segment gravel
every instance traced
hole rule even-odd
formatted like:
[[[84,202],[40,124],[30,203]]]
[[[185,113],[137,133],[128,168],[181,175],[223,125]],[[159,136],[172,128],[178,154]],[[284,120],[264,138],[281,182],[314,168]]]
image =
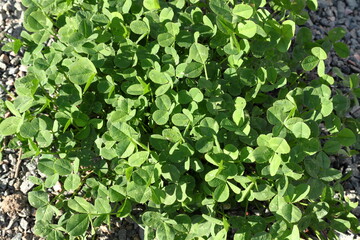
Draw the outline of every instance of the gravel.
[[[35,185],[29,181],[28,176],[42,177],[36,170],[36,163],[26,160],[22,160],[17,175],[15,173],[17,164],[19,160],[18,151],[7,150],[3,151],[0,170],[0,240],[40,239],[33,235],[32,230],[34,223],[35,210],[27,204],[26,195]],[[340,1],[330,0],[319,0],[319,11],[310,14],[311,18],[306,25],[313,31],[314,39],[322,39],[330,29],[336,27],[344,27],[348,32],[343,41],[350,46],[351,56],[346,59],[338,58],[334,52],[329,54],[329,58],[326,62],[327,67],[339,67],[345,74],[360,73],[360,0],[344,0]],[[7,41],[6,34],[19,38],[22,30],[23,8],[20,0],[0,0],[0,41]],[[27,67],[21,65],[21,57],[12,53],[2,52],[0,49],[0,83],[6,90],[0,88],[0,97],[5,100],[12,97],[5,91],[14,92],[14,80],[25,75]],[[360,201],[360,175],[359,171],[360,163],[359,156],[335,158],[333,163],[345,173],[352,171],[352,176],[344,183],[345,195],[353,201]],[[117,219],[113,218],[110,232],[106,226],[101,227],[101,232],[97,239],[103,240],[110,239],[144,239],[143,232],[140,227],[129,219]],[[360,118],[360,107],[355,107],[350,112],[352,117]],[[341,240],[357,238],[353,234],[338,234]],[[360,206],[352,212],[360,219]],[[55,185],[54,192],[61,191],[61,186]]]

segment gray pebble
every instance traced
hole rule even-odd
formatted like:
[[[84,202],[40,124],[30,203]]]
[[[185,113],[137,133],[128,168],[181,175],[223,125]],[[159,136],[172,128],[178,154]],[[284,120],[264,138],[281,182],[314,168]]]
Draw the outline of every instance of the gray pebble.
[[[9,158],[11,165],[15,166],[17,162],[17,159],[15,155],[13,154],[9,154],[8,158]]]
[[[7,64],[11,63],[10,62],[10,59],[9,58],[6,54],[2,54],[0,57],[0,62]]]
[[[310,17],[307,22],[307,24],[310,28],[311,27],[314,25]]]
[[[26,168],[32,173],[35,171],[36,167],[36,165],[34,163],[30,162],[26,164]]]
[[[350,112],[353,116],[354,117],[356,118],[360,118],[360,106],[354,106],[350,111]]]
[[[8,185],[13,186],[16,180],[17,179],[10,179],[8,183]]]
[[[8,74],[11,75],[15,75],[18,71],[19,73],[19,69],[17,68],[12,67],[8,70]]]
[[[30,192],[31,188],[35,185],[32,182],[27,179],[25,180],[24,180],[20,186],[21,193],[22,191],[25,195],[29,190]]]
[[[0,62],[0,70],[5,71],[7,69],[7,65],[4,63]]]
[[[8,2],[4,4],[2,8],[3,8],[4,11],[8,13],[13,11],[13,8],[11,4],[9,3],[11,2]]]
[[[22,238],[22,234],[20,233],[16,233],[16,235],[10,240],[21,240]]]
[[[15,57],[11,59],[10,63],[13,65],[18,65],[20,62],[20,57],[19,56],[15,56]]]
[[[357,200],[357,196],[355,191],[353,190],[348,191],[350,192],[345,192],[345,196],[346,196],[352,201],[356,201]]]
[[[23,218],[21,218],[20,222],[20,226],[25,232],[27,230],[28,226],[28,222]]]
[[[20,2],[16,2],[14,6],[16,10],[21,11],[23,10],[22,6]]]
[[[9,168],[7,164],[2,164],[2,169],[4,173],[8,172],[9,170]]]
[[[24,29],[20,26],[16,26],[15,28],[14,26],[13,33],[12,35],[16,38],[19,38],[21,34],[21,31]]]
[[[21,72],[27,72],[27,66],[21,65],[19,69]]]
[[[345,234],[340,232],[336,232],[339,238],[339,240],[352,240],[354,239],[354,235],[352,233],[350,234]]]
[[[120,229],[118,232],[118,238],[121,239],[126,239],[127,232],[126,229]]]
[[[356,207],[356,208],[352,210],[352,212],[356,217],[360,218],[360,206]]]
[[[323,18],[324,19],[321,19],[320,23],[324,26],[325,26],[329,27],[331,22],[327,19]]]
[[[333,13],[333,12],[329,7],[326,11],[326,15],[330,17],[335,15]]]
[[[338,1],[337,4],[338,16],[339,18],[343,18],[345,14],[345,8],[346,6],[344,2],[340,1]]]
[[[355,39],[351,39],[351,44],[354,45],[358,45],[359,44],[357,40]]]
[[[358,6],[357,0],[346,0],[346,2],[350,9],[352,9],[352,10],[357,8]]]
[[[323,0],[318,0],[318,4],[319,8],[325,8],[333,4],[332,3],[331,1]]]

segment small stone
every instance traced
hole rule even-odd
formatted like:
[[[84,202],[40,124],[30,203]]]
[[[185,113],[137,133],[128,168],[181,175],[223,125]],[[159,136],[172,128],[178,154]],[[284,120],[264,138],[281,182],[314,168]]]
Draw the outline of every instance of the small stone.
[[[30,162],[26,164],[26,168],[31,172],[34,172],[36,168],[36,165],[34,163]]]
[[[5,219],[6,219],[4,214],[0,212],[0,226],[5,224]]]
[[[354,235],[350,233],[351,234],[345,234],[340,232],[336,232],[339,238],[339,240],[352,240],[354,239]]]
[[[351,44],[354,46],[358,45],[358,41],[355,39],[351,39]]]
[[[327,16],[329,16],[329,17],[334,15],[332,10],[329,8],[325,11]]]
[[[10,87],[14,85],[14,79],[11,79],[10,76],[6,82],[7,90],[10,90]],[[16,164],[11,164],[14,165]]]
[[[12,11],[13,10],[12,5],[8,2],[3,5],[3,10],[8,13]]]
[[[26,231],[28,227],[28,222],[23,218],[21,218],[20,222],[20,226],[22,229]]]
[[[13,33],[12,35],[16,38],[19,38],[21,34],[22,30],[22,27],[20,26],[16,26],[15,28],[14,26]]]
[[[20,186],[21,193],[22,191],[25,195],[29,190],[30,192],[31,188],[35,185],[32,182],[26,179],[25,182],[24,180]]]
[[[331,21],[330,25],[334,25],[335,26],[336,17],[332,16],[328,18],[330,19],[329,20]]]
[[[357,37],[357,34],[355,29],[353,29],[349,32],[352,37],[355,38]]]
[[[345,14],[346,16],[353,13],[353,11],[351,9],[347,8],[345,10]],[[349,19],[349,21],[350,21],[350,20]]]
[[[62,187],[60,182],[59,181],[57,182],[56,183],[53,187],[53,190],[56,192],[61,192],[62,191]]]
[[[0,70],[5,71],[7,69],[7,65],[5,63],[1,62],[0,63]]]
[[[354,118],[360,118],[360,106],[354,106],[350,111],[350,112]]]
[[[348,193],[346,190],[345,195],[346,196],[352,201],[356,201],[357,200],[357,196],[355,190],[350,190]]]
[[[20,78],[25,76],[26,74],[23,72],[19,71],[16,76],[18,77],[16,78]]]
[[[27,66],[23,65],[21,65],[19,69],[21,72],[27,72]]]
[[[11,67],[8,71],[9,75],[15,75],[18,71],[19,73],[19,69],[17,68]]]
[[[346,2],[350,9],[356,9],[358,6],[357,0],[346,0]]]
[[[118,239],[126,239],[127,232],[126,229],[120,229],[118,233]]]
[[[17,233],[11,240],[21,240],[22,238],[22,234],[21,233]]]
[[[8,184],[12,186],[13,184],[14,186],[14,184],[16,180],[17,179],[10,179]]]
[[[4,172],[8,172],[9,170],[9,168],[7,164],[2,164],[3,173]]]
[[[344,2],[340,1],[337,2],[337,6],[338,14],[339,18],[343,18],[345,14],[345,8],[346,6]]]
[[[10,62],[9,58],[6,54],[2,54],[0,57],[0,62],[7,64],[11,63]]]
[[[18,65],[20,62],[20,57],[19,56],[16,56],[12,59],[11,59],[10,63],[13,65]]]
[[[309,18],[307,22],[307,24],[311,27],[314,25],[311,19]]]
[[[349,68],[347,65],[343,65],[345,66],[342,66],[341,71],[346,74],[350,74],[351,72],[350,66]]]
[[[360,218],[360,206],[356,207],[356,208],[352,210],[352,213],[358,218]]]
[[[11,165],[15,166],[17,162],[17,158],[15,154],[9,154],[9,157],[8,155]]]
[[[330,2],[326,0],[318,0],[318,4],[319,8],[325,8],[329,6],[330,6],[331,2]]]
[[[358,62],[359,60],[360,62],[360,55],[357,53],[355,53],[354,56]]]
[[[16,10],[21,11],[23,11],[22,6],[20,2],[16,2],[14,6]]]
[[[320,23],[324,26],[325,26],[329,27],[330,25],[330,21],[326,19],[321,19]]]

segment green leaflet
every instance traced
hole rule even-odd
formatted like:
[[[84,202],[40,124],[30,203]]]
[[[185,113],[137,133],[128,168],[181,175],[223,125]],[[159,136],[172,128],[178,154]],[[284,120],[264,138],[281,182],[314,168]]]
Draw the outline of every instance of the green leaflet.
[[[87,229],[89,225],[89,221],[88,216],[87,214],[76,214],[72,216],[71,216],[68,221],[66,225],[66,231],[72,236],[79,236],[83,234]]]
[[[0,123],[0,134],[4,136],[8,136],[17,133],[22,121],[22,119],[17,117],[11,117],[7,118]]]
[[[28,198],[30,204],[34,207],[38,208],[44,206],[48,204],[48,194],[46,192],[40,191],[33,191],[29,193]]]
[[[250,5],[244,4],[236,4],[233,10],[233,14],[234,14],[243,18],[246,19],[250,18],[253,14],[253,9]]]
[[[82,85],[84,84],[92,81],[97,72],[97,71],[94,65],[89,59],[85,58],[81,58],[77,60],[74,63],[69,66],[69,80],[75,84]]]
[[[254,37],[257,31],[257,26],[253,21],[249,20],[245,20],[244,22],[239,23],[237,27],[238,33],[240,36],[247,39],[247,38],[251,38]]]
[[[205,63],[207,59],[209,54],[208,53],[208,49],[203,45],[198,43],[194,43],[190,48],[189,52],[189,56],[194,60],[197,62],[204,64],[206,64]]]

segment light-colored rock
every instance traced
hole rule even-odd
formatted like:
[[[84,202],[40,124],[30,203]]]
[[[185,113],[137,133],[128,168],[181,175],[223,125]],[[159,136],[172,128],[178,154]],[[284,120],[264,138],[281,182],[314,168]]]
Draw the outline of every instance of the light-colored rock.
[[[343,18],[345,14],[345,8],[346,6],[344,2],[342,1],[338,1],[337,4],[338,18]]]
[[[53,187],[53,190],[56,192],[61,192],[62,190],[61,184],[59,181],[57,182],[56,183]]]
[[[25,182],[24,180],[20,186],[21,193],[22,191],[25,195],[29,190],[30,192],[31,188],[35,185],[32,182],[26,179]]]
[[[10,2],[8,2],[4,4],[2,8],[3,8],[4,11],[8,13],[12,11],[13,8]]]
[[[18,68],[12,67],[8,70],[9,75],[14,75],[20,70]]]
[[[339,238],[339,240],[352,240],[354,239],[354,235],[350,233],[351,234],[346,234],[339,232],[337,232],[337,234]]]
[[[346,0],[346,2],[349,8],[354,10],[355,9],[358,7],[358,3],[357,0]]]
[[[22,238],[22,234],[20,233],[16,233],[16,235],[10,240],[21,240]]]
[[[22,229],[26,231],[28,227],[28,222],[23,218],[21,218],[20,222],[20,226]]]
[[[10,59],[9,58],[6,54],[2,54],[0,57],[0,62],[4,63],[5,64],[9,64],[10,63]]]
[[[5,63],[1,62],[0,63],[0,70],[5,71],[7,69],[7,65]]]
[[[20,11],[24,10],[22,8],[22,6],[20,2],[16,2],[14,6],[16,10]]]

